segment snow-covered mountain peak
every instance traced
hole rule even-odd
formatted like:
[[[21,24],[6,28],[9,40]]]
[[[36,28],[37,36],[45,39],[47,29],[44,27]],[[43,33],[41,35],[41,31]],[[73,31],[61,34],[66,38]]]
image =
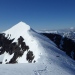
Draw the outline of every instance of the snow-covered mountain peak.
[[[4,33],[8,34],[12,34],[10,35],[15,37],[14,38],[17,36],[19,37],[20,36],[27,33],[30,29],[30,26],[25,23],[21,21],[21,22],[18,23],[9,29],[4,32]],[[6,36],[7,36],[7,35],[6,34]]]
[[[27,24],[21,21],[22,22],[20,22],[12,27],[13,28],[15,29],[27,31],[30,30],[30,26]]]
[[[18,40],[19,40],[19,38],[23,39],[22,42],[22,44],[27,46],[24,46],[23,48],[27,48],[28,47],[28,51],[21,52],[24,54],[21,57],[17,57],[16,61],[19,63],[28,63],[28,61],[25,59],[27,54],[29,51],[32,51],[34,53],[34,56],[33,57],[36,57],[34,58],[33,63],[35,61],[38,62],[39,59],[43,49],[42,49],[42,46],[38,43],[39,42],[39,39],[38,39],[41,35],[36,33],[32,28],[30,28],[30,26],[23,22],[19,22],[18,24],[15,25],[13,27],[9,29],[4,32],[5,33],[5,37],[7,37],[8,39],[14,39],[12,43],[16,43],[17,46],[19,46],[19,48],[21,48],[20,51],[23,51],[23,49],[21,48],[22,46],[21,44],[19,45],[18,41],[19,42]],[[11,58],[15,56],[12,54],[11,56],[9,53],[6,53],[4,58],[4,56],[3,63],[7,63],[5,62],[6,58],[8,63],[9,62]],[[10,58],[7,57],[12,56]],[[39,48],[39,45],[40,45],[40,48]],[[34,36],[36,36],[35,38]],[[13,50],[14,50],[14,49]],[[26,49],[27,50],[27,49]],[[41,50],[40,50],[41,49]]]
[[[12,27],[12,28],[9,29],[5,32],[10,32],[8,31],[16,33],[15,32],[17,33],[22,32],[20,33],[25,32],[29,30],[30,30],[30,26],[25,23],[21,21],[22,22],[20,22]]]
[[[20,21],[22,22],[20,22],[14,26],[18,27],[22,27],[27,30],[31,29],[30,28],[30,26],[24,22]]]
[[[43,35],[39,33],[34,31],[34,30],[30,28],[30,26],[23,22],[20,22],[14,26],[3,33],[1,34],[0,35],[0,63],[4,64],[8,64],[9,65],[0,66],[1,70],[1,73],[0,74],[2,75],[6,74],[4,75],[10,75],[11,73],[15,75],[18,73],[18,75],[22,75],[22,74],[24,75],[26,72],[26,75],[31,75],[29,74],[36,75],[66,75],[64,74],[69,75],[75,75],[75,61],[74,61],[66,55],[63,51],[59,50],[55,44],[49,39]],[[24,64],[12,65],[14,63],[33,63],[31,64]],[[15,69],[17,71],[14,71],[14,67]],[[58,44],[59,43],[58,41],[60,40],[57,40]],[[8,73],[7,71],[8,69]],[[55,38],[54,39],[55,41]],[[11,63],[11,66],[10,64]],[[34,63],[36,64],[33,64]]]

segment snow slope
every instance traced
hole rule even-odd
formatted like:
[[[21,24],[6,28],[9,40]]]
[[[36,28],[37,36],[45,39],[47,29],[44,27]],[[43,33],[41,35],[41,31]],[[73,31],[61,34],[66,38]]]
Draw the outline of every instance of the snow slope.
[[[34,36],[35,38],[35,36],[31,34],[31,30],[32,31],[29,25],[26,24],[22,22],[19,23],[11,28],[4,33],[8,34],[6,36],[9,34],[11,34],[11,38],[10,39],[16,38],[15,39],[13,42],[17,42],[17,40],[21,35],[24,39],[24,40],[28,46],[29,46],[30,50],[34,52],[34,56],[35,54],[36,56],[34,60],[36,60],[38,63],[38,58],[40,58],[41,53],[42,53],[40,49],[41,49],[41,46],[39,50],[39,45],[39,43],[38,45],[37,40],[35,40]],[[26,51],[23,56],[20,58],[19,57],[17,61],[19,62],[17,63],[27,63],[26,59],[25,61],[26,55]],[[4,63],[5,59],[8,59],[5,57],[3,61],[4,64],[5,62]]]
[[[24,40],[28,46],[29,46],[31,51],[33,51],[33,52],[35,56],[34,60],[36,60],[36,63],[28,63],[25,58],[26,58],[26,52],[24,53],[22,57],[20,57],[17,59],[18,63],[26,63],[24,64],[13,64],[3,65],[6,63],[5,60],[6,58],[8,62],[12,57],[14,55],[11,55],[11,56],[6,53],[5,54],[3,61],[3,63],[4,64],[0,65],[0,71],[1,69],[0,74],[3,75],[14,75],[12,74],[17,75],[15,74],[20,75],[75,75],[75,61],[74,61],[70,58],[63,52],[57,48],[55,44],[46,37],[42,35],[41,35],[33,30],[33,29],[30,28],[30,26],[23,22],[21,22],[17,24],[11,28],[9,30],[5,31],[7,37],[8,34],[11,34],[10,40],[11,39],[15,38],[14,43],[15,41],[17,42],[18,37],[21,36],[25,39]]]

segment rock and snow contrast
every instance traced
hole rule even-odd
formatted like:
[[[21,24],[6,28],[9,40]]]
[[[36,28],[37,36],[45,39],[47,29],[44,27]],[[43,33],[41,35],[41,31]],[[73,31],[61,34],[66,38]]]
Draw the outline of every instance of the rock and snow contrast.
[[[75,41],[74,41],[71,39],[65,36],[62,36],[58,34],[54,33],[40,33],[46,36],[56,44],[59,49],[63,51],[69,56],[73,59],[75,60]]]
[[[0,34],[0,60],[2,63],[0,66],[0,74],[3,75],[14,75],[12,74],[17,75],[75,75],[75,61],[71,59],[71,58],[66,55],[66,53],[57,48],[56,44],[55,44],[49,39],[45,36],[33,30],[30,26],[23,22],[21,22],[15,25],[11,28]],[[12,64],[13,63],[15,64]],[[25,64],[22,64],[23,63]]]

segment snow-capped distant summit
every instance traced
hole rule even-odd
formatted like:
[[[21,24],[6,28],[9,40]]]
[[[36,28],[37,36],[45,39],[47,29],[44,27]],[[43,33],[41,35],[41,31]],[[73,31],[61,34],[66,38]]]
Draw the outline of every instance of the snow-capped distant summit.
[[[69,28],[72,30],[75,29],[74,27]]]

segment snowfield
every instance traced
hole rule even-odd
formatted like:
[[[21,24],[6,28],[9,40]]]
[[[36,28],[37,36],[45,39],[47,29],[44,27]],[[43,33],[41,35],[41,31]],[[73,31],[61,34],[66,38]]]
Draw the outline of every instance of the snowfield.
[[[0,65],[0,74],[3,75],[75,75],[74,72],[74,70],[68,69],[63,69],[65,68],[61,69],[63,68],[59,66],[57,64],[57,67],[55,63],[55,65],[53,64],[47,64],[49,65],[45,64],[41,64],[37,63],[38,64],[34,63],[36,64],[32,63],[34,64],[12,64],[4,65]],[[55,68],[54,69],[54,67],[55,67]]]
[[[9,62],[11,58],[12,58],[14,54],[10,55],[8,53],[4,53],[3,56],[0,56],[0,60],[2,60],[3,61],[1,65],[0,66],[0,75],[75,75],[75,61],[73,60],[64,53],[63,51],[59,50],[53,42],[43,35],[40,34],[36,32],[31,28],[30,27],[30,26],[23,22],[21,22],[17,24],[3,33],[7,34],[5,35],[8,36],[6,35],[11,34],[10,40],[11,39],[15,38],[16,39],[12,42],[17,42],[17,39],[21,36],[23,37],[25,42],[26,42],[26,45],[28,45],[30,49],[29,50],[33,51],[35,57],[33,61],[35,60],[36,61],[35,63],[31,62],[33,63],[28,63],[28,61],[26,59],[26,50],[24,53],[22,56],[23,57],[18,57],[17,59],[18,65],[17,63],[15,64],[5,64],[6,62],[5,60],[7,59],[7,63],[8,61]]]

